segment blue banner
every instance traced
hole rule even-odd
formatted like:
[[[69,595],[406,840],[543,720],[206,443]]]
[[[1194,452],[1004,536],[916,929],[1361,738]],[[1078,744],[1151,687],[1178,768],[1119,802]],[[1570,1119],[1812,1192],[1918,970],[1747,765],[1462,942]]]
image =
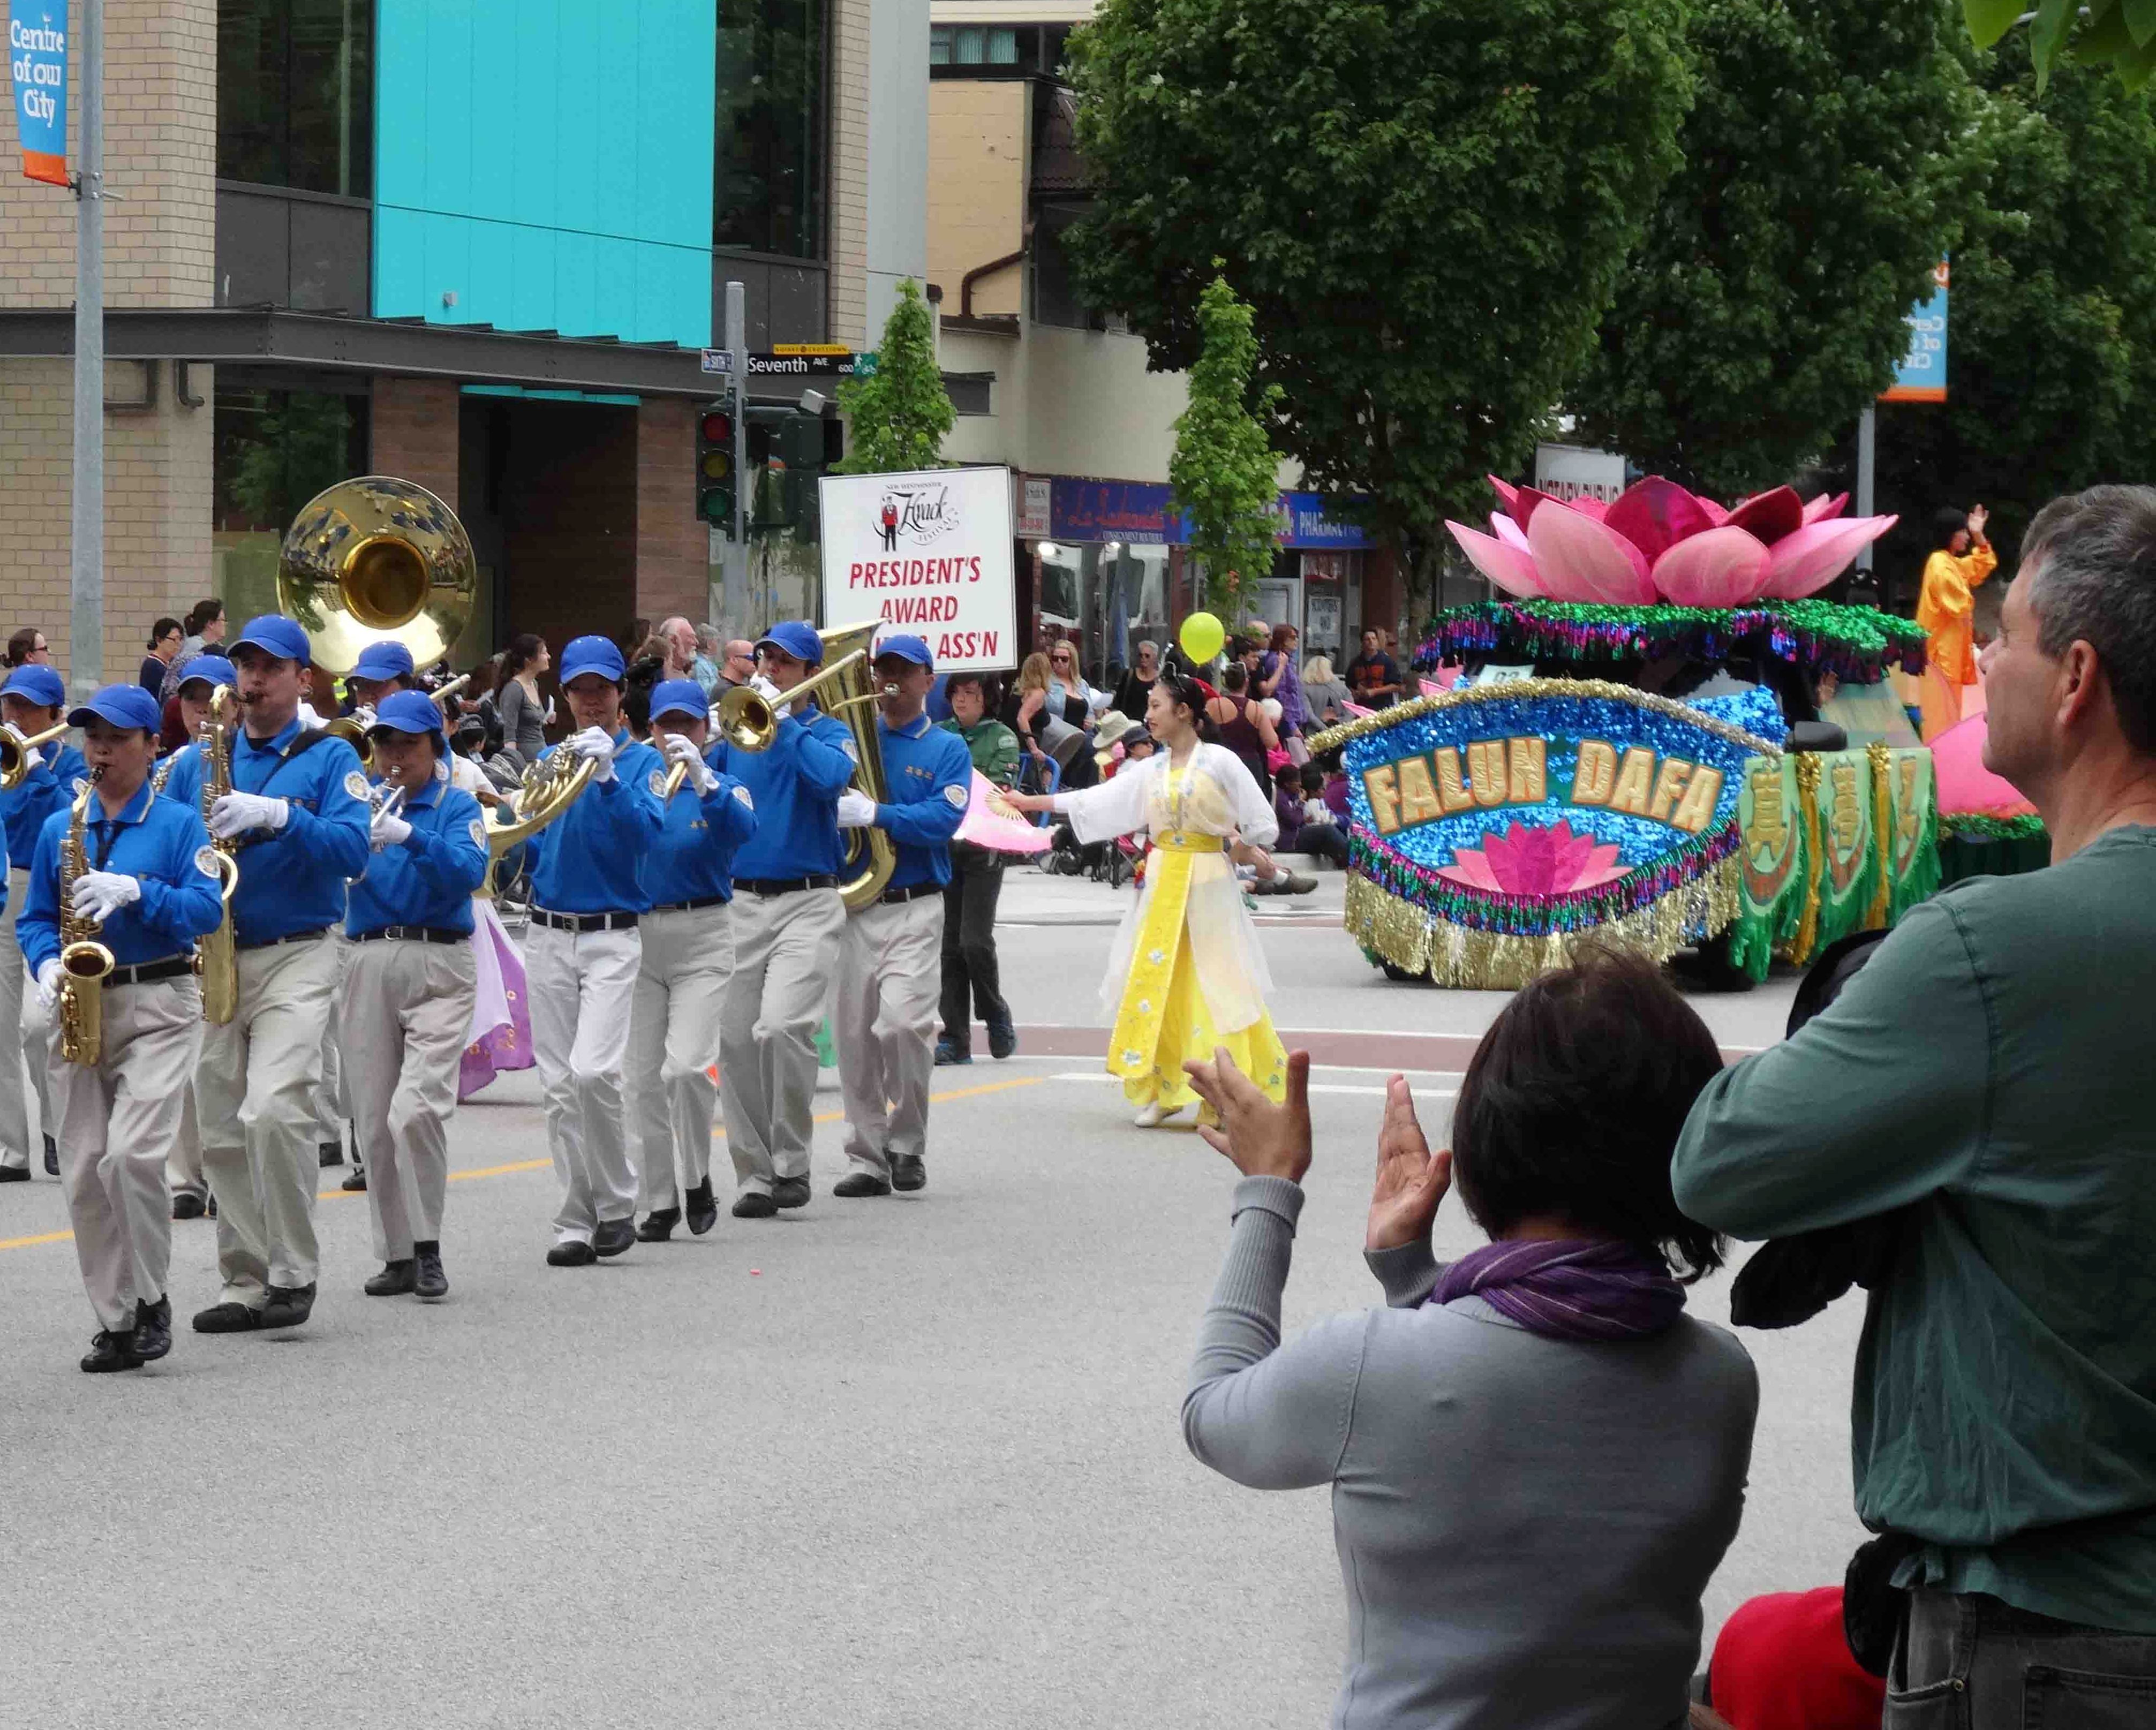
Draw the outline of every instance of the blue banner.
[[[1934,270],[1934,292],[1908,314],[1909,346],[1897,369],[1893,384],[1882,394],[1881,401],[1944,403],[1948,388],[1948,322],[1949,266],[1944,260]]]
[[[61,187],[69,184],[66,164],[67,13],[65,0],[10,0],[8,58],[24,176]]]
[[[1184,517],[1172,510],[1172,490],[1164,484],[1091,480],[1059,476],[1052,479],[1050,494],[1050,540],[1075,543],[1115,541],[1130,544],[1188,544],[1189,530]],[[1375,545],[1362,526],[1327,516],[1326,496],[1312,492],[1282,492],[1277,498],[1278,540],[1282,547],[1360,549]]]

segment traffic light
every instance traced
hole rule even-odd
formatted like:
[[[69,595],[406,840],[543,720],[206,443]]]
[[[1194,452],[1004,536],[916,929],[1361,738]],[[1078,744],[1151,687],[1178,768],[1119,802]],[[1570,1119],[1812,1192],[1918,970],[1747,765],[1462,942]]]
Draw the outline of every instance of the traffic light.
[[[696,495],[699,516],[731,538],[734,535],[740,479],[735,463],[735,423],[732,414],[721,408],[711,408],[701,412],[698,421]]]

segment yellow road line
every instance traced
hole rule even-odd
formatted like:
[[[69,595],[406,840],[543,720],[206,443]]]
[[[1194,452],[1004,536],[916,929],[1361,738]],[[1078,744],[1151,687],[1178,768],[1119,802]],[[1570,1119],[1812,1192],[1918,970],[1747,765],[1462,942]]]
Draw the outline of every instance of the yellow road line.
[[[931,1095],[931,1103],[944,1103],[1041,1085],[1052,1076],[1014,1078]],[[552,1158],[453,1171],[447,1174],[449,1181],[466,1181],[551,1169]],[[0,1252],[38,1245],[71,1241],[74,1234],[69,1230],[0,1240]],[[339,1200],[363,1193],[337,1188],[317,1192],[318,1200]],[[842,1121],[844,1114],[840,1111],[819,1114],[812,1120],[818,1126]],[[713,1138],[724,1137],[723,1126],[714,1128]]]

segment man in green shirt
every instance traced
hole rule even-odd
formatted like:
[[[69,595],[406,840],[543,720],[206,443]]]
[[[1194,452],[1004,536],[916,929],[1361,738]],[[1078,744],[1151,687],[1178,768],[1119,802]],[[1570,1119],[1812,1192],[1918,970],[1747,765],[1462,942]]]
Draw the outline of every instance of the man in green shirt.
[[[1831,1005],[1784,1043],[1727,1070],[1700,1096],[1673,1161],[1678,1204],[1699,1221],[1746,1238],[1779,1237],[1891,1213],[1901,1222],[1890,1269],[1872,1292],[1855,1371],[1852,1452],[1858,1512],[1868,1524],[1917,1541],[1896,1580],[1913,1588],[1889,1685],[1888,1723],[2021,1727],[2027,1721],[2095,1727],[2156,1723],[2156,488],[2105,486],[2052,502],[2032,521],[1984,669],[1990,711],[1986,762],[2035,803],[2052,838],[2048,870],[1966,881],[1911,912]]]
[[[991,1055],[1000,1060],[1013,1055],[1017,1041],[1009,1009],[999,989],[999,967],[994,937],[994,920],[1002,884],[1004,855],[969,843],[954,842],[952,848],[952,879],[945,889],[946,912],[942,943],[942,1034],[934,1054],[937,1065],[971,1064],[971,1023],[976,1010],[988,1026]],[[1021,754],[1017,735],[992,716],[987,675],[977,673],[955,673],[945,683],[952,716],[941,725],[966,742],[975,769],[997,787],[1009,788],[1016,779]]]

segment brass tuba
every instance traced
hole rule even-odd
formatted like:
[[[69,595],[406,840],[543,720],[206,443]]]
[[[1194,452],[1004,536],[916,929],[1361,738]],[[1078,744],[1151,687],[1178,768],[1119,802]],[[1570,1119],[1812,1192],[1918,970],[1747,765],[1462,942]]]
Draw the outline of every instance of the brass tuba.
[[[85,869],[85,834],[88,812],[101,770],[93,773],[74,802],[60,848],[59,865],[59,928],[62,976],[58,1008],[61,1033],[60,1051],[64,1061],[95,1067],[102,1055],[102,984],[116,963],[110,948],[95,940],[99,922],[75,912],[73,886]]]
[[[350,673],[363,649],[376,642],[395,639],[409,649],[415,666],[426,667],[449,653],[471,617],[478,585],[478,565],[469,535],[454,511],[435,495],[410,481],[370,475],[330,486],[300,510],[282,543],[277,580],[279,608],[306,629],[313,664],[335,676]]]
[[[788,706],[829,690],[837,695],[819,705],[825,711],[843,720],[853,732],[855,747],[855,788],[880,805],[889,800],[880,758],[870,656],[877,624],[821,632],[825,664],[822,670],[785,695]],[[846,854],[839,888],[847,911],[857,911],[876,901],[896,867],[896,845],[886,831],[874,826],[844,832]],[[769,749],[776,736],[778,717],[767,699],[746,686],[735,686],[726,691],[720,702],[720,731],[730,748],[752,753]]]

